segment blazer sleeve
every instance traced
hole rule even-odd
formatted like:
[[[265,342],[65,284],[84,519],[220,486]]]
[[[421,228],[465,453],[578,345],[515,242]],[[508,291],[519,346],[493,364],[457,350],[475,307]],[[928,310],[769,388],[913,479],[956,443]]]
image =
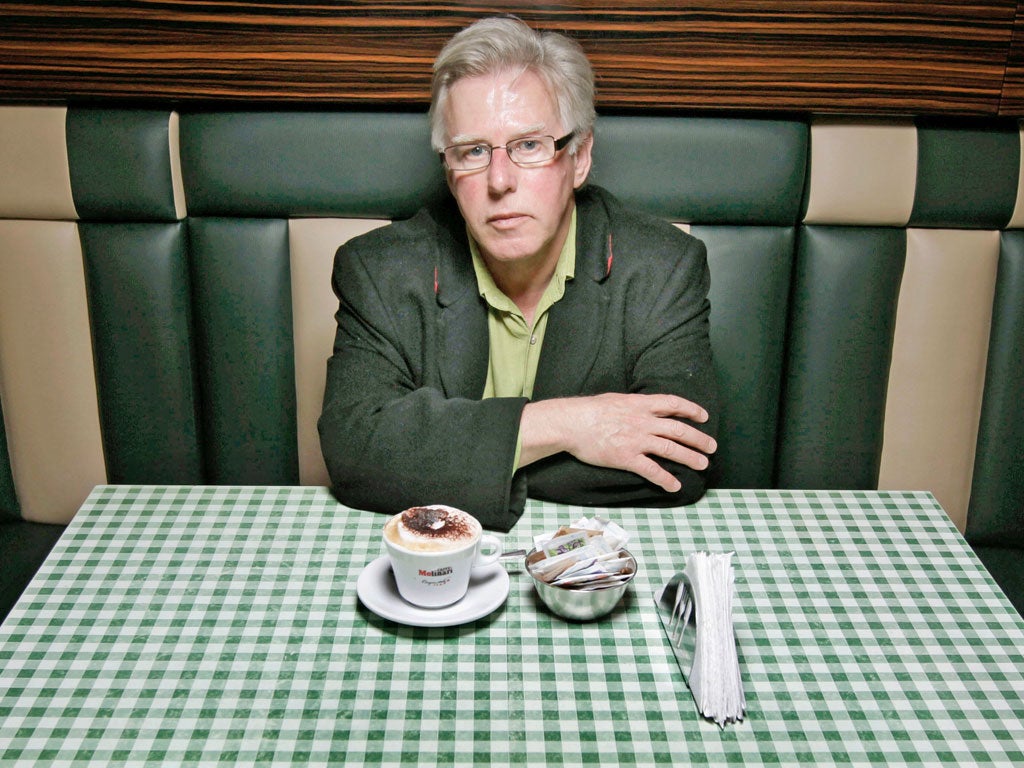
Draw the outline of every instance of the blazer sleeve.
[[[702,405],[709,413],[709,422],[692,425],[715,438],[718,431],[718,393],[709,335],[709,274],[705,245],[699,240],[677,231],[661,242],[648,242],[647,250],[660,250],[660,258],[645,259],[643,267],[632,274],[633,284],[622,303],[627,307],[622,320],[627,347],[621,364],[627,369],[626,391],[646,394],[673,393]],[[529,496],[565,503],[609,506],[636,505],[662,507],[685,505],[696,501],[706,492],[708,476],[714,471],[714,455],[709,469],[700,472],[666,460],[658,460],[660,465],[680,480],[681,489],[672,494],[628,471],[589,465],[565,454],[559,454],[525,468],[526,478],[516,478],[527,485]]]
[[[510,493],[516,440],[525,398],[478,399],[445,396],[437,379],[435,367],[439,342],[434,332],[438,307],[429,279],[419,288],[413,275],[393,262],[387,270],[376,268],[382,254],[393,261],[408,258],[380,238],[366,238],[341,246],[335,259],[333,287],[339,298],[335,347],[328,362],[323,410],[318,424],[322,450],[335,494],[342,504],[392,514],[414,505],[445,503],[471,512],[485,527],[508,531],[522,513],[524,498]],[[410,264],[433,264],[429,257],[410,259]]]

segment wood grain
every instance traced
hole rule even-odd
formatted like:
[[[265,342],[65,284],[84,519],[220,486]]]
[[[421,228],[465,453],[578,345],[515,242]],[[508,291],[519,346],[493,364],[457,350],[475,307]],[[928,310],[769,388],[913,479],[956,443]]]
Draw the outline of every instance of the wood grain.
[[[1012,42],[1004,80],[1000,105],[1000,115],[1019,117],[1024,116],[1024,0],[1019,0],[1017,9]]]
[[[856,114],[1024,115],[1024,44],[1018,0],[912,2],[791,0],[700,0],[685,5],[658,1],[548,3],[298,2],[277,1],[179,2],[10,2],[0,5],[0,102],[232,104],[380,108],[423,108],[428,101],[431,62],[445,40],[472,20],[496,12],[513,12],[537,27],[563,31],[579,40],[592,59],[598,79],[598,107],[603,110],[788,110]]]

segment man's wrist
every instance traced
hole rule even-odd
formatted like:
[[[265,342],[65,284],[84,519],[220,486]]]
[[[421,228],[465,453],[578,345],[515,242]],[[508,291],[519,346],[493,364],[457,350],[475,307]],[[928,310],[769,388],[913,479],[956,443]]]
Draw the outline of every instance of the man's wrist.
[[[564,425],[564,400],[559,399],[528,402],[522,411],[519,436],[519,457],[517,466],[521,467],[568,449]]]

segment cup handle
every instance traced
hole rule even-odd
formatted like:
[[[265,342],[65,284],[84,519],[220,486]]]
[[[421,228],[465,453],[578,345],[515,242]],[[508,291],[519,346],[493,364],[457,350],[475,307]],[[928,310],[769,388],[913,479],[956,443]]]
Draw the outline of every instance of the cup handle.
[[[502,544],[499,538],[490,534],[482,534],[476,558],[473,563],[473,567],[479,567],[489,565],[494,563],[500,558],[502,551]]]

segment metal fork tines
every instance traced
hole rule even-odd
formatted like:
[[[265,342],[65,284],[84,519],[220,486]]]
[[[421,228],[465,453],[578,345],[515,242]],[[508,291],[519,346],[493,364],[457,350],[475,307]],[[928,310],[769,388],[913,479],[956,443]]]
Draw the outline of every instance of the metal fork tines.
[[[692,616],[693,604],[693,596],[688,577],[683,571],[675,574],[656,596],[656,602],[659,609],[659,614],[680,668],[684,676],[688,680],[695,650],[695,639],[692,633],[684,632]]]

